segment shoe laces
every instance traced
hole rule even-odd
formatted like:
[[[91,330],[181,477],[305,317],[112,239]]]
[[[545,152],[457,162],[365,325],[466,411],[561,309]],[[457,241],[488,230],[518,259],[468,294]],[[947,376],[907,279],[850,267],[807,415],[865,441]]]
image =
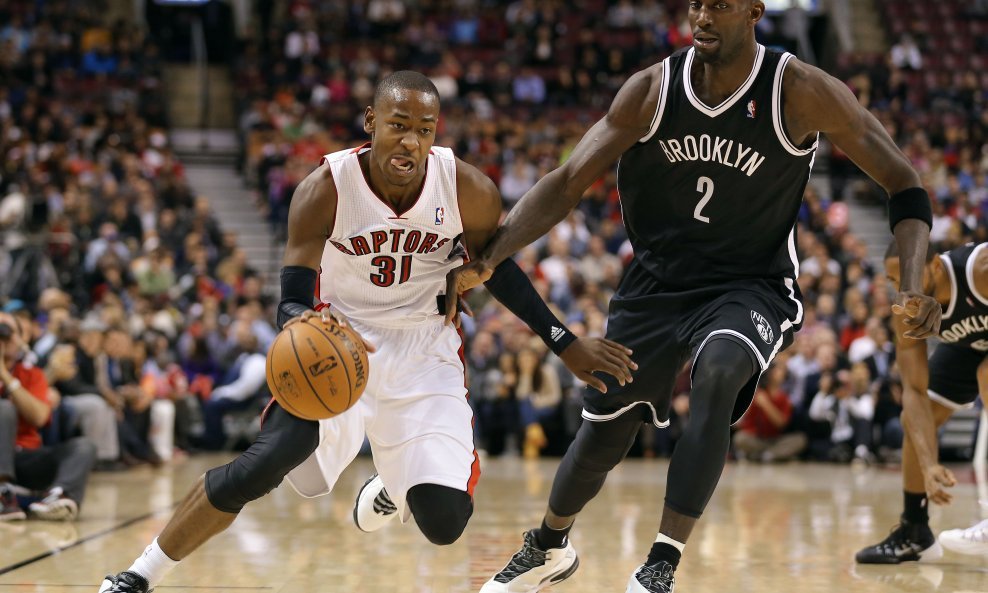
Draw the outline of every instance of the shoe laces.
[[[977,524],[962,531],[962,536],[964,539],[979,543],[988,543],[988,520],[985,520]]]
[[[643,565],[636,574],[635,576],[638,581],[645,589],[651,593],[671,593],[674,585],[674,567],[666,561],[660,561],[653,565]]]
[[[494,579],[499,582],[508,582],[517,577],[545,564],[547,552],[537,547],[533,532],[525,532],[523,546],[519,551],[514,554],[505,568],[501,570]]]
[[[394,513],[397,511],[397,507],[393,502],[385,489],[382,489],[375,498],[373,502],[373,509],[375,513],[383,515],[389,515]]]
[[[900,523],[892,528],[888,537],[880,543],[876,544],[875,548],[883,552],[894,553],[905,548],[915,549],[924,547],[917,542],[913,538],[908,525],[904,523]]]
[[[64,491],[62,487],[57,486],[52,488],[48,491],[46,495],[40,502],[44,504],[49,504],[53,503],[64,496]]]
[[[124,572],[114,577],[107,577],[112,580],[114,584],[108,591],[118,593],[151,593],[152,589],[147,588],[147,583],[143,578],[131,573]]]

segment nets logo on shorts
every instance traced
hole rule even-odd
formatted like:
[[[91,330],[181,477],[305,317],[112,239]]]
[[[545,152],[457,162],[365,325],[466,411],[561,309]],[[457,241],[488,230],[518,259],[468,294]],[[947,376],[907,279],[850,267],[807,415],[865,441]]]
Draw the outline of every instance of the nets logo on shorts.
[[[773,342],[774,332],[766,319],[760,314],[752,309],[751,314],[751,319],[763,341],[770,345]]]

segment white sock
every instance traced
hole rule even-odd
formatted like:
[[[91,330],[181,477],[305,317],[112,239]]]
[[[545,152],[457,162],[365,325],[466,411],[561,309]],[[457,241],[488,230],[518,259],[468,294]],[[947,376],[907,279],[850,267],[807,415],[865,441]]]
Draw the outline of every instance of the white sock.
[[[173,560],[166,555],[159,546],[157,538],[147,547],[142,555],[136,559],[132,566],[128,570],[144,577],[148,582],[150,587],[154,587],[159,582],[173,569],[178,565],[179,561]]]
[[[659,532],[655,540],[656,543],[663,543],[668,544],[674,547],[682,554],[686,544],[675,540]]]

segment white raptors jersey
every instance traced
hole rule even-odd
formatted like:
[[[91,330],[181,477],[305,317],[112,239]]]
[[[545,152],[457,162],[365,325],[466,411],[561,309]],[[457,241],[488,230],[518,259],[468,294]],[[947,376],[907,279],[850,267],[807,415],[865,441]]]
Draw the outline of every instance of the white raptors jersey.
[[[465,262],[467,255],[460,241],[463,230],[457,201],[455,157],[449,148],[434,146],[428,157],[424,185],[416,202],[406,212],[398,213],[371,190],[358,161],[358,154],[370,149],[368,145],[326,155],[323,159],[331,168],[338,195],[335,225],[324,249],[320,275],[319,298],[345,316],[373,325],[401,327],[419,324],[445,313],[438,310],[437,296],[445,292],[446,273]]]

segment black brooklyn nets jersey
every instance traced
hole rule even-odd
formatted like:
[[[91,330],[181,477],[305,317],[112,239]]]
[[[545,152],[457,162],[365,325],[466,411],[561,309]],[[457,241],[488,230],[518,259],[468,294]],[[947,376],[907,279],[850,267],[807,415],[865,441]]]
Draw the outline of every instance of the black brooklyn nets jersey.
[[[795,299],[797,267],[795,225],[817,146],[797,147],[786,130],[782,112],[782,76],[791,54],[774,52],[758,44],[753,70],[738,90],[718,106],[706,106],[693,92],[690,75],[695,60],[692,47],[666,58],[656,114],[649,133],[623,155],[618,166],[618,184],[625,224],[636,256],[619,293],[629,297],[656,289],[677,290],[745,279],[778,280]]]
[[[952,286],[950,303],[942,316],[940,338],[944,343],[968,347],[981,352],[988,352],[988,297],[979,294],[974,285],[974,267],[977,256],[988,244],[969,244],[940,255],[950,276]]]

